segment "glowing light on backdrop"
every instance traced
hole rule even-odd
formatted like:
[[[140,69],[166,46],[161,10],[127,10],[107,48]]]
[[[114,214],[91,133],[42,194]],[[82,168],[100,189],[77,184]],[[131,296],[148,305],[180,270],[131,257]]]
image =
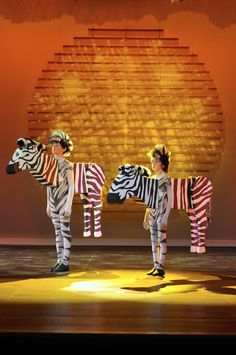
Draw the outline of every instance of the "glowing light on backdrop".
[[[66,130],[74,142],[74,150],[70,160],[84,162],[94,162],[103,166],[106,176],[106,182],[104,192],[104,205],[106,209],[106,198],[107,190],[117,171],[119,165],[123,163],[136,163],[150,167],[147,152],[157,143],[165,143],[172,152],[169,174],[173,177],[186,177],[192,175],[208,175],[215,171],[219,165],[223,149],[224,137],[224,127],[223,116],[218,93],[210,74],[196,54],[192,53],[189,47],[180,45],[178,38],[168,38],[164,36],[164,30],[106,29],[89,29],[89,35],[85,37],[74,37],[72,45],[64,45],[60,53],[55,53],[55,58],[48,62],[47,68],[43,69],[28,109],[28,120],[29,136],[45,143],[53,128]],[[122,206],[109,206],[109,210],[127,210],[131,207],[139,210],[144,208],[132,201]]]

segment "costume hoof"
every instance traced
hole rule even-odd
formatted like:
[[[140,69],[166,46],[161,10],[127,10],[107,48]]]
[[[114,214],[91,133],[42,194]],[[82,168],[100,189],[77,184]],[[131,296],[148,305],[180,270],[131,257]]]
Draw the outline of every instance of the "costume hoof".
[[[154,267],[146,274],[149,275],[153,275],[154,272],[156,272],[156,268]]]
[[[102,236],[102,232],[94,232],[94,237],[101,237]]]
[[[83,237],[90,237],[91,236],[91,232],[90,231],[86,231],[84,232],[83,233]]]

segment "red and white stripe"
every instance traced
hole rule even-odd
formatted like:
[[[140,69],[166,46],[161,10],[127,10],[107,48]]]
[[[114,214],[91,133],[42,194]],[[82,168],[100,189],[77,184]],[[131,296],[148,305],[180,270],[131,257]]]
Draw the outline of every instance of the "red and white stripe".
[[[88,164],[80,163],[74,163],[74,175],[75,189],[75,193],[88,193],[88,187],[86,179],[86,166],[88,166]]]
[[[172,208],[177,209],[188,209],[190,206],[189,198],[188,193],[189,179],[187,178],[171,178],[172,196]]]

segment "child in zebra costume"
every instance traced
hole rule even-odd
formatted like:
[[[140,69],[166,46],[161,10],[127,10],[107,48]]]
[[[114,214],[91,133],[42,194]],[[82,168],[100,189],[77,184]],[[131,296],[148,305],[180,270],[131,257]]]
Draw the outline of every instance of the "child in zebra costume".
[[[73,144],[68,135],[62,131],[58,130],[53,132],[52,135],[49,139],[49,142],[52,146],[52,153],[58,161],[58,171],[61,177],[60,183],[56,186],[47,186],[47,214],[51,219],[55,229],[56,243],[57,263],[49,270],[53,272],[65,272],[69,271],[69,264],[71,245],[72,240],[70,228],[70,221],[74,191],[74,181],[73,164],[64,157],[71,155],[69,154],[73,149]]]
[[[151,160],[152,169],[155,173],[155,176],[158,180],[158,209],[146,209],[144,220],[144,229],[150,229],[150,235],[153,259],[154,267],[146,274],[149,275],[164,277],[165,273],[164,268],[167,251],[167,224],[168,218],[171,208],[172,203],[171,184],[171,179],[167,174],[168,170],[170,154],[164,145],[159,144],[155,146],[148,154]]]

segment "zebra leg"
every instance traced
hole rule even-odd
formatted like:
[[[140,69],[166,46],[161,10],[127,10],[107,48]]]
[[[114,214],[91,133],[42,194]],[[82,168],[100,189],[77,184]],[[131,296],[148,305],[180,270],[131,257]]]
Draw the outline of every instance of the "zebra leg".
[[[94,213],[94,237],[101,237],[102,235],[101,221],[102,205],[100,200],[99,202],[95,202],[93,203]]]
[[[71,235],[70,226],[70,217],[60,217],[61,233],[63,240],[63,258],[62,263],[65,265],[69,265],[70,255],[72,239]]]
[[[187,211],[190,222],[191,236],[191,243],[190,252],[194,252],[193,253],[197,252],[198,246],[198,241],[199,237],[198,226],[197,219],[195,214],[194,209],[191,209],[187,210]]]
[[[152,254],[154,267],[155,269],[159,268],[160,264],[159,263],[159,249],[158,236],[158,232],[157,225],[155,224],[151,224],[150,227],[150,236],[151,242]]]
[[[62,237],[60,221],[59,215],[52,213],[52,221],[54,228],[55,232],[56,244],[57,262],[58,266],[63,260],[63,237]]]
[[[69,270],[68,266],[69,266],[70,253],[71,247],[71,241],[72,241],[70,229],[70,218],[61,217],[57,214],[56,213],[52,213],[52,222],[54,226],[56,239],[57,262],[55,266],[51,268],[51,271],[60,271],[57,269],[61,266],[61,271],[67,271]],[[67,267],[66,269],[64,268]]]
[[[167,239],[166,232],[162,232],[160,229],[160,225],[158,225],[158,236],[159,254],[159,264],[158,269],[160,269],[164,271],[164,268],[167,251]]]
[[[195,209],[189,209],[187,212],[189,217],[191,228],[191,243],[190,252],[197,253],[204,253],[205,251],[205,232],[207,225],[204,229],[204,222],[202,225],[202,222],[198,221],[196,214],[194,210]],[[206,223],[207,221],[207,216],[206,218]]]
[[[83,205],[84,217],[84,226],[83,237],[87,237],[91,236],[91,217],[92,205],[89,198],[87,194],[80,194],[81,200]]]
[[[209,222],[208,216],[207,213],[203,213],[205,214],[199,218],[198,223],[199,236],[198,243],[197,253],[203,253],[206,251],[205,248],[205,238],[206,232]]]

